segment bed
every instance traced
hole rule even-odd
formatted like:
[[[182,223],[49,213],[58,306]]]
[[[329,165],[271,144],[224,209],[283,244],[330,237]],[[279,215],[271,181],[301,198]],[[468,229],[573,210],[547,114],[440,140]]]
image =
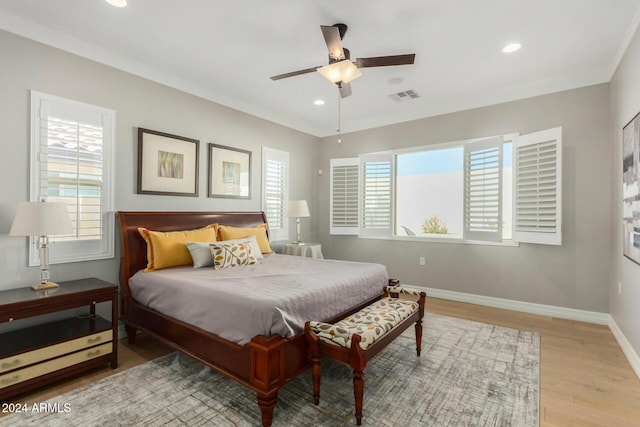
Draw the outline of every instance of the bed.
[[[142,330],[256,392],[263,426],[270,426],[278,397],[278,390],[310,366],[306,337],[298,325],[306,319],[299,319],[287,323],[286,327],[266,326],[265,332],[246,337],[227,336],[223,333],[214,333],[212,327],[183,317],[159,305],[156,310],[151,302],[156,299],[138,286],[140,273],[147,265],[147,244],[138,231],[139,227],[160,231],[169,231],[197,229],[214,223],[235,227],[252,227],[267,223],[263,212],[125,212],[121,211],[116,214],[119,220],[122,250],[120,266],[121,310],[129,343],[134,344],[137,331]],[[382,286],[372,295],[360,294],[357,300],[352,297],[340,298],[340,288],[335,290],[337,298],[348,301],[349,307],[340,307],[340,311],[322,319],[328,322],[333,322],[364,307],[382,296]],[[182,267],[168,270],[161,275],[170,292],[176,293],[180,287],[171,288],[173,280],[179,281]],[[290,256],[283,255],[270,255],[263,262],[265,268],[271,264],[288,265]],[[236,296],[238,312],[244,312],[247,307],[260,305],[252,301],[247,302]],[[269,307],[262,303],[262,308],[268,314]],[[298,306],[292,306],[291,311],[298,313]],[[321,264],[314,264],[320,270]],[[259,316],[269,317],[264,313]],[[283,292],[282,287],[276,291]],[[312,260],[317,263],[322,260]]]

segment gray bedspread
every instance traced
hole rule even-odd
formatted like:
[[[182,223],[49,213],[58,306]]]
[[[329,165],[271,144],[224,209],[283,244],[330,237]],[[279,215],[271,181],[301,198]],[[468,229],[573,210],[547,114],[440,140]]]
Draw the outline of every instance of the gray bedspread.
[[[234,267],[218,270],[211,268],[194,269],[190,266],[150,272],[139,271],[129,280],[132,296],[140,303],[165,314],[204,329],[230,341],[243,345],[256,335],[266,335],[279,334],[288,338],[302,331],[306,320],[324,320],[359,304],[381,293],[388,280],[386,267],[379,264],[314,259],[284,255],[272,254],[262,259],[260,264]]]

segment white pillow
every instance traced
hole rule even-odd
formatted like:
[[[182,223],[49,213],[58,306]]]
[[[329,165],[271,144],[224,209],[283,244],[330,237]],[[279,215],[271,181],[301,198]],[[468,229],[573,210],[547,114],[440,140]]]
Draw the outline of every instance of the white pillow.
[[[185,242],[186,245],[191,255],[193,262],[193,267],[196,268],[210,267],[215,266],[209,244],[218,242]],[[256,236],[249,236],[245,238],[223,241],[231,243],[250,241],[252,251],[256,259],[262,259],[263,256],[256,239]]]

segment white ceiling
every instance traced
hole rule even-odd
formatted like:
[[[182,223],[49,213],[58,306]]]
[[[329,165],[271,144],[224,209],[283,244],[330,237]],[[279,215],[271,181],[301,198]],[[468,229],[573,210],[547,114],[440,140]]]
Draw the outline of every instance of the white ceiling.
[[[351,83],[354,95],[342,101],[342,133],[609,81],[639,21],[640,0],[371,0],[241,0],[129,0],[126,8],[114,8],[102,0],[0,0],[0,28],[113,66],[211,100],[317,136],[333,135],[337,129],[338,89],[316,72],[273,82],[270,76],[327,63],[327,52],[319,26],[342,22],[350,26],[342,45],[350,49],[352,58],[411,53],[416,52],[415,65],[362,69],[363,76]],[[390,94],[411,89],[417,92],[421,98],[399,103],[392,100]],[[518,52],[508,55],[501,52],[503,45],[516,40],[524,47]],[[325,106],[313,105],[314,99],[325,99]],[[402,83],[389,83],[401,77]]]

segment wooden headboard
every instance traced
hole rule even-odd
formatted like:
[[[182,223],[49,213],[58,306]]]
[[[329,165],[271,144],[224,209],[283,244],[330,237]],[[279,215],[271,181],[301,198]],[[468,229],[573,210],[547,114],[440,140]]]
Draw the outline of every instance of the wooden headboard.
[[[130,296],[128,281],[130,277],[138,271],[145,268],[147,264],[147,254],[146,243],[138,231],[138,227],[143,227],[156,231],[170,231],[196,229],[215,223],[237,227],[252,227],[267,222],[264,212],[164,212],[160,211],[146,212],[134,212],[118,211],[116,214],[120,224],[121,240],[122,248],[120,266],[120,279],[121,289],[126,295]]]

